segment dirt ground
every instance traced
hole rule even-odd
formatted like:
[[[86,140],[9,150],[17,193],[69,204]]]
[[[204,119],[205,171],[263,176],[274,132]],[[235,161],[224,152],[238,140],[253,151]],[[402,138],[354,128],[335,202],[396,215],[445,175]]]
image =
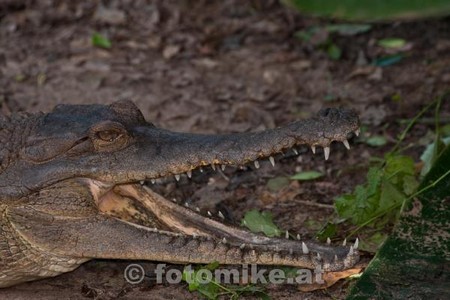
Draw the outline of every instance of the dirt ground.
[[[176,131],[207,133],[239,132],[269,128],[297,119],[310,116],[324,106],[346,106],[356,109],[368,130],[366,135],[383,134],[391,144],[403,127],[399,122],[415,115],[421,107],[450,86],[450,19],[376,24],[369,32],[348,36],[333,35],[332,39],[343,52],[339,60],[332,60],[320,46],[324,32],[306,42],[295,36],[296,32],[312,26],[328,24],[332,21],[302,15],[274,1],[143,1],[124,1],[0,0],[0,113],[7,114],[19,111],[48,111],[58,103],[110,103],[119,99],[132,99],[142,110],[147,119],[159,126]],[[276,169],[266,161],[257,172],[228,169],[223,174],[208,172],[204,175],[197,175],[193,183],[172,183],[159,187],[159,191],[167,197],[190,202],[203,209],[224,211],[230,221],[239,222],[245,211],[254,208],[271,211],[279,227],[312,239],[322,224],[333,215],[333,197],[352,190],[355,184],[362,182],[370,157],[380,155],[393,144],[374,149],[353,139],[351,151],[346,151],[343,145],[332,145],[330,160],[325,162],[321,150],[315,155],[306,150],[297,158],[291,155],[280,157]],[[135,286],[126,283],[122,274],[128,262],[106,261],[91,261],[73,272],[55,278],[24,284],[0,291],[0,299],[77,299],[81,298],[110,299],[196,299],[198,294],[189,292],[185,285],[155,285],[147,281]],[[330,288],[308,293],[299,292],[295,286],[267,286],[268,294],[274,299],[342,299],[349,286],[348,281],[341,281]],[[384,67],[375,67],[369,63],[388,53],[376,44],[377,39],[397,36],[408,41],[401,62]],[[292,182],[277,192],[267,187],[269,178],[291,175],[300,170],[318,170],[326,173],[325,177],[317,181],[304,183]],[[112,41],[110,50],[92,46],[91,37],[97,31]],[[413,143],[433,126],[425,122],[418,125],[409,138]],[[414,144],[409,153],[417,156],[421,146]],[[450,118],[449,104],[445,103],[443,109]],[[145,263],[150,271],[153,264]]]

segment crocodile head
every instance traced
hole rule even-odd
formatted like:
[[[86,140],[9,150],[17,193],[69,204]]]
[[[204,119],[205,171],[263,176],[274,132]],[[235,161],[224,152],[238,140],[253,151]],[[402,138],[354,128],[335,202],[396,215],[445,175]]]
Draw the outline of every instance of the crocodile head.
[[[157,235],[183,238],[186,245],[195,240],[199,254],[170,254],[170,247],[175,248],[176,241],[172,240],[155,256],[134,251],[120,255],[98,251],[94,254],[82,254],[89,258],[99,257],[160,260],[185,263],[190,262],[207,263],[213,261],[229,264],[251,263],[287,265],[311,268],[321,267],[326,271],[342,270],[353,266],[358,260],[357,245],[335,246],[286,238],[268,238],[219,221],[221,219],[203,215],[193,209],[169,201],[151,190],[151,183],[169,178],[192,177],[204,167],[218,168],[249,165],[257,170],[260,160],[267,159],[274,165],[274,155],[288,151],[296,151],[296,146],[307,145],[315,152],[316,147],[322,147],[327,160],[332,142],[342,142],[349,149],[347,139],[353,134],[359,132],[359,121],[355,112],[345,109],[324,109],[312,118],[265,131],[234,134],[212,135],[181,133],[161,129],[146,121],[137,107],[130,101],[121,101],[108,105],[59,105],[51,112],[35,118],[33,126],[23,131],[24,140],[15,160],[11,159],[8,165],[0,174],[0,179],[7,184],[0,186],[0,197],[7,204],[49,190],[64,189],[64,196],[82,189],[84,194],[89,194],[87,205],[92,205],[102,217],[119,220],[126,226],[148,231]],[[71,218],[70,213],[62,213],[63,209],[57,207],[62,202],[49,199],[44,212],[63,220]],[[21,233],[29,242],[36,239],[24,229]],[[90,232],[91,236],[98,234],[98,243],[102,243],[102,233]],[[140,243],[146,238],[135,236]],[[60,255],[64,255],[64,251],[55,251]],[[36,201],[26,204],[32,207]]]

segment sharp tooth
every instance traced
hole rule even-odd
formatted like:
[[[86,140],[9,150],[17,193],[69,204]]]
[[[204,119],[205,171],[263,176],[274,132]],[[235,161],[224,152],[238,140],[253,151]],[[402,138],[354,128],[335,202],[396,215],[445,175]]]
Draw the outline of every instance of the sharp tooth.
[[[192,176],[192,171],[187,171],[186,173],[188,178],[191,178]]]
[[[253,255],[251,256],[256,256],[256,251],[253,249],[251,253]]]
[[[140,185],[144,185],[145,183],[142,179],[140,182]]]
[[[212,162],[211,167],[214,171],[216,171],[216,167],[214,163],[213,164]]]
[[[212,217],[212,213],[209,211],[207,211],[208,216]]]
[[[174,175],[174,176],[177,182],[178,181],[179,181],[181,177],[179,174],[178,174]]]
[[[287,229],[285,233],[285,238],[288,239],[289,239],[289,232]]]
[[[331,240],[328,236],[326,242],[329,246],[331,244]]]
[[[197,207],[194,209],[198,212],[200,212],[200,208],[198,207]]]
[[[346,140],[345,140],[342,142],[347,149],[350,150],[350,146],[348,141]]]
[[[172,198],[172,201],[176,203],[177,203],[177,200],[174,198]]]
[[[222,240],[222,241],[225,245],[227,243],[227,239],[224,237]]]
[[[342,246],[346,246],[347,240],[345,238],[342,244]]]
[[[223,219],[224,221],[225,217],[221,211],[219,211],[218,216],[222,219]]]
[[[320,260],[321,260],[321,256],[320,253],[317,253],[317,259]]]
[[[154,184],[156,183],[156,180],[155,179],[151,179],[151,183]]]
[[[329,159],[330,151],[330,147],[325,147],[323,148],[324,152],[325,160],[328,160]]]
[[[188,208],[189,206],[190,205],[186,202],[185,201],[184,206]]]
[[[199,168],[199,169],[202,174],[203,172],[204,171],[202,167]]]
[[[292,255],[293,255],[293,249],[291,247],[289,250],[289,254]]]
[[[224,171],[226,167],[226,165],[222,164],[221,166],[221,170]]]
[[[337,255],[334,255],[334,261],[337,262],[338,260],[338,259]]]
[[[244,249],[246,245],[247,244],[243,243],[240,245],[240,249]]]
[[[258,161],[256,160],[255,159],[254,164],[255,168],[258,169],[260,168],[260,165]]]
[[[299,153],[296,148],[292,148],[292,149],[295,154],[295,155],[299,155]]]
[[[303,241],[302,243],[302,250],[304,254],[308,254],[309,252],[309,250],[307,246]]]
[[[192,233],[192,238],[195,239],[197,238],[197,234],[196,233]]]
[[[300,234],[297,234],[296,236],[297,240],[300,240],[301,238]]]
[[[313,146],[311,146],[311,149],[314,155],[316,152],[316,148],[313,144]]]
[[[273,167],[275,167],[275,161],[272,155],[271,157],[270,155],[269,160]]]
[[[353,247],[355,250],[358,249],[359,244],[359,240],[360,239],[356,238],[355,242],[353,246]]]
[[[354,254],[354,250],[353,246],[350,246],[349,252],[348,255],[350,255],[350,256]]]
[[[354,131],[354,132],[356,136],[359,136],[360,132],[360,128],[359,128]]]

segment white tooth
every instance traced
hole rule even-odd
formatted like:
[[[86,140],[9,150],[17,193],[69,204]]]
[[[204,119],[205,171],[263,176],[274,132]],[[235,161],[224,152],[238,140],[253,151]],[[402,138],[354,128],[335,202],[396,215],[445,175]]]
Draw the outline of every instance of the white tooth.
[[[245,243],[244,243],[240,245],[240,249],[244,249],[245,247]]]
[[[313,146],[311,146],[311,149],[314,155],[316,152],[316,148],[313,144]]]
[[[287,229],[285,233],[285,238],[288,239],[289,239],[289,232]]]
[[[197,234],[196,233],[192,233],[192,238],[195,239],[197,238]]]
[[[177,200],[174,198],[172,198],[172,201],[176,203],[177,203]]]
[[[212,213],[209,211],[207,211],[208,216],[212,217]]]
[[[291,247],[289,250],[289,254],[292,255],[293,255],[293,249]]]
[[[300,240],[301,238],[300,234],[297,234],[296,236],[297,240]]]
[[[192,176],[192,171],[187,171],[186,173],[188,178],[191,178]]]
[[[211,167],[214,171],[216,171],[216,167],[214,163],[213,164],[212,162]]]
[[[348,255],[353,255],[354,254],[354,250],[353,246],[350,246],[349,252]]]
[[[251,254],[253,255],[251,256],[256,256],[256,251],[254,250],[252,250]]]
[[[342,244],[342,246],[346,246],[347,241],[346,238],[345,238]]]
[[[179,181],[181,177],[179,174],[176,174],[175,177],[176,181]]]
[[[224,171],[226,167],[226,165],[222,164],[221,166],[221,170]]]
[[[270,155],[269,160],[273,167],[275,167],[275,161],[272,155],[271,157]]]
[[[185,201],[184,206],[188,208],[189,206],[190,205],[186,202]]]
[[[359,128],[354,131],[354,132],[356,136],[359,136],[360,132],[360,129]]]
[[[292,149],[295,154],[295,155],[299,155],[299,151],[298,153],[297,149],[293,148]]]
[[[199,169],[202,174],[203,172],[204,171],[202,167],[199,168]]]
[[[258,169],[260,168],[260,165],[258,161],[256,160],[255,159],[254,164],[255,168]]]
[[[221,219],[225,219],[225,218],[222,212],[220,211],[219,211],[218,215]]]
[[[334,261],[337,262],[338,260],[338,259],[337,255],[334,255]]]
[[[155,179],[151,179],[151,183],[154,184],[156,183],[156,180]]]
[[[142,179],[140,182],[140,185],[144,185],[145,183]]]
[[[200,208],[198,207],[197,207],[194,209],[198,212],[200,212]]]
[[[360,239],[356,238],[355,242],[353,246],[353,247],[355,250],[358,249],[359,244],[359,240]]]
[[[346,140],[345,140],[342,142],[347,149],[350,150],[350,146],[348,141]]]
[[[227,239],[224,237],[222,240],[222,241],[225,245],[227,243]]]
[[[325,147],[323,148],[324,152],[325,160],[328,160],[329,159],[330,151],[330,147]]]
[[[328,236],[326,242],[329,246],[331,244],[331,240]]]
[[[307,246],[303,241],[302,243],[302,250],[304,254],[308,254],[309,252],[309,250]]]
[[[317,259],[320,260],[321,260],[321,256],[320,253],[317,253]]]

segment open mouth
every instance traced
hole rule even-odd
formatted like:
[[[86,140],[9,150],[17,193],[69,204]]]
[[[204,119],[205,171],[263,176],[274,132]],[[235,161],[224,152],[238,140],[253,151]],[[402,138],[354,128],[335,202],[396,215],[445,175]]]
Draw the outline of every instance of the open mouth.
[[[213,216],[209,211],[203,215],[198,208],[185,204],[178,204],[165,198],[152,190],[152,185],[156,183],[162,183],[174,177],[177,182],[183,177],[191,178],[209,165],[214,170],[224,171],[225,167],[231,165],[238,167],[259,169],[261,159],[266,159],[275,167],[276,155],[289,152],[298,156],[298,149],[307,145],[315,154],[317,146],[322,146],[325,159],[330,156],[330,144],[334,141],[342,142],[346,148],[350,148],[348,138],[355,134],[360,134],[357,126],[344,135],[329,139],[326,143],[312,145],[299,141],[278,146],[263,152],[234,161],[222,160],[218,157],[210,161],[199,161],[196,166],[177,167],[177,173],[172,172],[164,176],[152,178],[145,177],[122,183],[106,184],[99,181],[88,179],[93,194],[99,210],[104,213],[128,223],[133,226],[145,227],[159,234],[169,236],[183,236],[191,240],[195,240],[199,243],[213,243],[211,258],[217,248],[226,247],[226,251],[234,253],[230,257],[236,257],[235,265],[242,262],[271,265],[284,265],[311,268],[321,268],[325,271],[336,271],[350,268],[359,260],[358,245],[358,239],[351,245],[345,242],[338,246],[331,245],[330,239],[324,244],[292,238],[287,233],[285,238],[271,238],[250,232],[236,226],[225,224],[223,213]],[[189,261],[171,261],[177,263],[197,262],[193,259]],[[221,262],[219,257],[217,261]]]

